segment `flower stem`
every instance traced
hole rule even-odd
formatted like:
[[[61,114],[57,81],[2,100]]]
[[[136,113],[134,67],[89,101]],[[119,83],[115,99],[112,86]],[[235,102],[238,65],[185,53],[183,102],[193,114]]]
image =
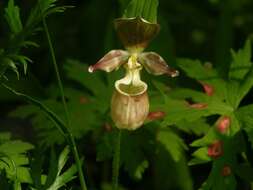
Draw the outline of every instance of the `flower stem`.
[[[116,143],[114,151],[113,162],[112,173],[113,171],[112,176],[113,186],[113,190],[118,190],[119,172],[120,160],[120,156],[121,140],[121,130],[119,130],[117,136]]]
[[[70,124],[70,120],[68,108],[66,103],[65,96],[63,88],[63,86],[59,72],[58,66],[56,60],[55,54],[51,39],[47,24],[45,19],[43,15],[41,15],[42,17],[43,26],[45,31],[49,47],[50,52],[56,75],[58,85],[60,90],[62,102],[64,107],[67,125],[69,129]],[[81,164],[75,141],[70,131],[68,130],[67,131],[67,135],[66,137],[69,144],[74,155],[74,157],[77,167],[79,175],[79,178],[82,190],[87,190],[87,188],[83,173]],[[39,7],[40,5],[40,0],[39,1]]]

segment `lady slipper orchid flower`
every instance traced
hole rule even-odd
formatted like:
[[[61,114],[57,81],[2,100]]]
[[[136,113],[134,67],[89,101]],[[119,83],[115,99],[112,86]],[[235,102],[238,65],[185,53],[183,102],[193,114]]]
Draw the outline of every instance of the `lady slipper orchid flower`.
[[[118,128],[123,129],[134,130],[140,127],[148,116],[149,110],[149,103],[147,91],[148,85],[141,80],[140,73],[143,67],[151,74],[158,75],[166,74],[172,77],[175,77],[179,74],[177,70],[171,69],[160,55],[154,52],[143,52],[149,43],[159,31],[159,25],[147,21],[139,17],[134,18],[121,18],[115,20],[115,27],[119,37],[127,50],[112,50],[108,53],[94,65],[89,67],[89,72],[93,72],[97,70],[101,70],[109,72],[116,70],[122,65],[126,71],[125,77],[115,82],[115,90],[112,97],[111,106],[111,115],[113,120]]]

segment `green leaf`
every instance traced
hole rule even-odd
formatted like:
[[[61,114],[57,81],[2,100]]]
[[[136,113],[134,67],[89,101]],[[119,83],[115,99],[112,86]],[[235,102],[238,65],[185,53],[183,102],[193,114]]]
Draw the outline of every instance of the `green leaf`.
[[[10,87],[2,83],[3,88],[4,87],[16,95],[21,97],[25,99],[26,101],[30,102],[35,106],[41,109],[56,125],[54,126],[64,135],[68,134],[68,132],[67,128],[62,120],[53,112],[46,106],[41,102],[27,95],[16,91]]]
[[[240,108],[236,111],[236,115],[241,124],[242,127],[246,132],[249,138],[250,143],[251,141],[251,146],[253,149],[253,120],[252,116],[253,110],[253,104],[249,104],[251,105],[244,106]]]
[[[193,153],[192,156],[195,157],[191,160],[190,161],[188,164],[191,166],[193,165],[206,163],[210,161],[211,161],[211,159],[208,155],[207,153],[208,149],[207,147],[204,147],[200,148]]]
[[[65,166],[68,159],[68,156],[70,151],[68,147],[66,147],[61,153],[59,159],[58,158],[58,163],[57,176],[55,180],[47,190],[55,190],[59,189],[67,183],[74,179],[76,177],[74,176],[77,172],[77,169],[75,165],[71,165],[68,169],[63,172],[62,171],[64,166]]]
[[[213,126],[212,128],[210,128],[207,134],[203,137],[199,139],[198,139],[191,143],[192,148],[193,147],[196,147],[207,146],[213,142],[217,139],[217,134]]]
[[[141,17],[152,23],[156,23],[157,21],[157,16],[158,0],[132,0],[129,4],[125,10],[123,17],[130,18],[137,17]]]
[[[25,56],[21,55],[10,55],[9,57],[13,60],[17,62],[19,62],[23,65],[23,69],[25,74],[27,73],[27,66],[28,62],[32,63],[32,60]]]
[[[146,157],[145,150],[147,145],[151,140],[147,130],[141,130],[134,132],[122,131],[121,138],[121,156],[120,154],[121,159],[121,163],[124,168],[129,174],[133,179],[138,180],[142,179],[142,176],[146,169],[148,168],[149,164],[148,158]]]
[[[20,7],[16,6],[15,7],[14,0],[9,0],[7,8],[5,8],[5,18],[7,21],[9,26],[12,33],[16,34],[22,31],[23,27],[20,17],[20,13],[19,8]]]
[[[207,63],[203,64],[198,60],[182,59],[178,59],[177,62],[178,66],[185,72],[187,76],[196,80],[201,83],[211,85],[213,89],[214,92],[212,96],[216,96],[220,98],[218,99],[224,99],[226,96],[226,82],[220,77],[218,73],[213,67],[210,63]]]
[[[42,19],[42,15],[46,17],[47,15],[58,12],[62,12],[68,7],[64,6],[56,6],[56,2],[59,0],[38,0],[36,6],[32,9],[28,19],[26,23],[26,27],[33,27],[39,23]]]
[[[52,149],[51,153],[49,171],[47,175],[43,173],[41,166],[43,165],[43,157],[41,160],[41,156],[37,157],[34,158],[36,159],[31,160],[31,175],[35,177],[33,180],[34,180],[34,188],[39,189],[55,190],[59,189],[75,178],[75,174],[77,173],[77,169],[75,165],[74,164],[67,168],[66,167],[69,156],[70,151],[68,147],[65,147],[65,148],[60,154],[58,159],[57,159],[54,151]]]
[[[26,166],[28,163],[28,159],[26,155],[26,153],[30,150],[34,148],[34,146],[29,143],[24,142],[19,140],[13,140],[9,139],[11,138],[10,134],[6,133],[1,133],[0,150],[0,170],[5,169],[8,177],[9,178],[14,181],[19,180],[17,181],[22,182],[31,183],[31,178],[29,174],[29,170]]]
[[[206,134],[210,127],[210,126],[206,121],[204,118],[201,118],[195,121],[190,122],[185,120],[182,120],[178,122],[177,123],[176,127],[180,129],[180,130],[188,133],[192,133],[199,136],[205,134]]]
[[[249,70],[252,64],[251,61],[251,41],[249,40],[247,40],[243,48],[239,50],[236,52],[233,50],[231,50],[232,58],[233,60],[230,66],[229,75],[229,79],[234,80],[240,81],[244,78],[246,74]]]
[[[89,90],[96,96],[98,97],[107,91],[107,88],[101,77],[102,76],[98,74],[100,73],[96,73],[90,74],[88,71],[88,67],[86,64],[82,64],[81,62],[69,59],[65,65],[65,69],[67,73],[68,78],[74,80],[78,82],[88,89]]]
[[[171,155],[172,157],[175,161],[179,161],[182,156],[183,152],[187,149],[187,146],[186,146],[181,138],[169,129],[163,129],[158,132],[157,139],[166,149]]]
[[[193,190],[193,183],[191,175],[189,171],[189,167],[187,165],[186,159],[183,155],[179,161],[175,161],[171,155],[165,148],[165,147],[160,144],[159,145],[155,154],[154,161],[152,166],[154,167],[154,171],[157,177],[156,182],[154,189],[165,190],[171,189],[180,190]]]
[[[68,106],[70,114],[71,125],[65,127],[72,133],[74,137],[79,139],[88,132],[97,128],[102,125],[101,121],[97,112],[98,108],[90,99],[90,97],[85,95],[81,91],[77,91],[72,89],[65,89],[65,94],[68,99]],[[38,132],[38,136],[41,144],[48,146],[55,144],[61,144],[65,142],[64,136],[60,135],[58,130],[55,126],[55,122],[54,122],[49,118],[35,105],[27,105],[19,107],[9,115],[24,118],[31,116],[31,121],[35,130]],[[65,114],[62,103],[56,100],[59,95],[57,91],[52,90],[56,88],[52,86],[51,99],[39,101],[44,105],[49,108],[61,118],[65,118]]]
[[[183,100],[177,100],[167,97],[167,100],[165,104],[167,106],[161,105],[157,105],[158,109],[159,108],[166,113],[166,118],[165,116],[163,123],[162,121],[162,126],[165,126],[175,124],[182,121],[183,120],[190,122],[192,122],[201,118],[201,117],[208,116],[216,114],[219,114],[223,115],[230,113],[232,110],[232,108],[228,106],[224,103],[223,102],[217,101],[213,98],[206,96],[207,97],[205,101],[197,101],[197,106],[199,102],[199,105],[202,107],[198,108],[192,107],[190,104]],[[186,95],[188,94],[183,94]]]
[[[228,93],[227,98],[228,96],[228,99],[232,104],[235,109],[239,106],[240,102],[243,98],[249,91],[253,84],[253,79],[252,75],[253,71],[253,66],[251,62],[251,41],[247,40],[243,49],[241,49],[237,52],[231,50],[233,61],[231,64],[229,74],[229,78],[230,80],[227,85]]]

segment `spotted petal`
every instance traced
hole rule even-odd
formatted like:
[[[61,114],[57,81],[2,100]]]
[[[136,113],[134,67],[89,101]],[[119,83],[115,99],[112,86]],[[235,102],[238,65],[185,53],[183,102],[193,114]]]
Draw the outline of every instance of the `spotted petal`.
[[[109,52],[94,65],[91,65],[88,70],[92,73],[93,72],[97,70],[103,70],[107,72],[110,72],[117,69],[123,64],[127,62],[129,57],[129,53],[127,51],[121,50],[112,50]]]
[[[166,74],[172,77],[175,77],[179,75],[179,73],[177,70],[170,68],[162,57],[158,54],[154,52],[143,52],[145,53],[141,53],[138,57],[138,60],[144,67],[148,72],[155,75],[159,75]]]

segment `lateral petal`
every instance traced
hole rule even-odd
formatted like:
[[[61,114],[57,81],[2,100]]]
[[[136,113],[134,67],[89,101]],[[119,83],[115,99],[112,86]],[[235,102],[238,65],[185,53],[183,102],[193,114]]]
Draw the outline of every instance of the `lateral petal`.
[[[166,74],[172,77],[175,77],[179,75],[179,73],[177,70],[170,68],[162,57],[158,54],[154,52],[143,52],[145,53],[141,53],[138,57],[138,60],[144,67],[148,72],[154,75],[159,75]]]
[[[95,64],[90,66],[89,65],[88,71],[91,73],[97,70],[102,70],[108,72],[110,72],[117,69],[123,64],[127,62],[129,57],[129,53],[127,51],[121,50],[112,50],[109,52]]]

